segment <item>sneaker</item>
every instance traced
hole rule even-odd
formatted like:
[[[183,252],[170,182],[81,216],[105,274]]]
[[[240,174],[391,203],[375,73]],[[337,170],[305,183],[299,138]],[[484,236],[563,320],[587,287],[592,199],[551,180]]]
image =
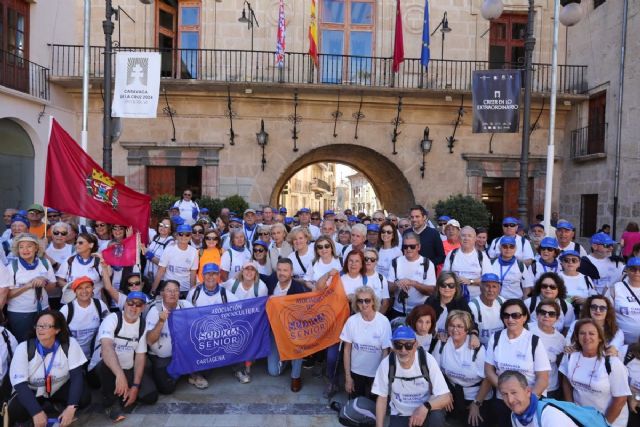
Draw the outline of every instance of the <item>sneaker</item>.
[[[205,378],[200,375],[196,374],[191,374],[189,377],[188,382],[193,385],[197,388],[200,389],[206,389],[208,386],[208,382]]]
[[[105,412],[106,414],[113,423],[117,423],[122,421],[126,419],[126,417],[123,413],[121,406],[117,403],[110,407],[106,408]]]
[[[238,371],[235,372],[235,376],[238,380],[240,383],[245,384],[250,382],[251,380],[250,376],[249,376],[243,369]]]

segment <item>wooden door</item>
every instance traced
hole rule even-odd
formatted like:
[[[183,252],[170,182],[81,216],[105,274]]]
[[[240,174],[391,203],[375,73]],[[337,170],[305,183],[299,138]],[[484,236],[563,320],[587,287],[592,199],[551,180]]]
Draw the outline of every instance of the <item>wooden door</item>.
[[[162,194],[168,194],[175,195],[175,167],[159,166],[150,166],[146,168],[147,174],[147,193],[152,199]]]
[[[490,23],[490,33],[489,54],[490,68],[494,69],[507,68],[516,69],[524,67],[524,42],[526,35],[527,15],[519,14],[511,14],[505,13]]]

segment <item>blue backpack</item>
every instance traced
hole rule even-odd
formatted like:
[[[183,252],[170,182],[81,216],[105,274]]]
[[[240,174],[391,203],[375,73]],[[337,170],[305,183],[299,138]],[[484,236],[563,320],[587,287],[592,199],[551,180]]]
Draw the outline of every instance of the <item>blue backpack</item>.
[[[570,418],[577,425],[581,427],[610,427],[610,426],[603,414],[594,408],[589,406],[580,406],[571,402],[561,401],[549,398],[543,398],[538,403],[536,414],[538,422],[538,425],[543,426],[541,419],[543,410],[548,406],[554,407],[562,412]]]

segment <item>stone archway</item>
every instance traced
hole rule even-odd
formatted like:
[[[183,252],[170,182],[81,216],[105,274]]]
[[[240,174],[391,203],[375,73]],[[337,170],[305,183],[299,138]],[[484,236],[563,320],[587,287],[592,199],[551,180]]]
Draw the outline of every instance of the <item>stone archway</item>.
[[[25,207],[34,202],[34,166],[35,152],[31,137],[19,123],[9,118],[1,118],[0,123],[0,160],[0,199],[4,208],[13,207]]]
[[[409,183],[401,170],[389,159],[377,152],[364,146],[349,144],[335,144],[320,147],[307,152],[289,165],[283,172],[275,184],[270,199],[270,204],[277,207],[278,197],[287,181],[298,171],[305,167],[318,162],[335,162],[345,164],[358,170],[366,176],[372,185],[384,209],[399,214],[408,210],[415,202],[414,194]]]

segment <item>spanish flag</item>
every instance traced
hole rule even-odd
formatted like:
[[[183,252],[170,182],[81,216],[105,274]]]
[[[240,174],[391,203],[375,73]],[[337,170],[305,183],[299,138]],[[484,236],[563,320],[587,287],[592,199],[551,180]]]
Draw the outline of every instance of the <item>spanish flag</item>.
[[[309,44],[309,54],[313,60],[316,67],[318,67],[318,34],[317,25],[316,2],[315,0],[311,0],[311,7],[309,28],[308,32]]]

